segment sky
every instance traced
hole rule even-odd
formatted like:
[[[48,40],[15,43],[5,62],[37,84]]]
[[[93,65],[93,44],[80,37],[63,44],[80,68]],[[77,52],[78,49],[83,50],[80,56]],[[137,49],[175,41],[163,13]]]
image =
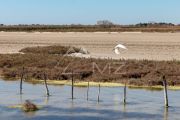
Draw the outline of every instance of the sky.
[[[180,0],[0,0],[0,24],[95,24],[99,20],[109,20],[117,24],[134,24],[142,22],[169,22],[177,24],[180,24]]]

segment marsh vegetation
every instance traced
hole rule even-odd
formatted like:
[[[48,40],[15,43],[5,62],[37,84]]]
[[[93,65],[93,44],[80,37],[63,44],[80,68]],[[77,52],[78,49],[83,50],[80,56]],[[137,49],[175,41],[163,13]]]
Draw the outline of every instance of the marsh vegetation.
[[[37,79],[35,80],[40,80],[44,79],[43,74],[46,73],[48,77],[48,80],[71,80],[71,75],[65,73],[71,73],[72,71],[76,74],[75,77],[76,81],[81,81],[104,82],[126,83],[126,80],[129,85],[146,86],[163,85],[162,80],[162,75],[166,75],[168,81],[168,85],[172,86],[176,86],[180,85],[179,75],[180,73],[180,62],[175,60],[173,61],[161,61],[139,60],[127,60],[119,59],[121,60],[106,59],[84,58],[67,56],[66,54],[70,47],[58,46],[50,46],[46,47],[35,47],[22,49],[21,52],[24,52],[24,54],[0,54],[0,66],[1,76],[8,78],[15,79],[20,77],[22,73],[22,68],[25,67],[24,71],[26,80]],[[76,48],[78,53],[79,48]]]

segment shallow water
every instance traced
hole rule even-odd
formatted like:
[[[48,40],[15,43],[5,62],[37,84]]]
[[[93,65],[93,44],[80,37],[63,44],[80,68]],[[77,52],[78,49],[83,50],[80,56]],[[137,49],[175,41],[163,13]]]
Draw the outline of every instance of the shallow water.
[[[128,89],[127,98],[127,105],[122,104],[123,94],[123,87],[110,88],[104,87],[101,88],[100,101],[98,104],[97,100],[98,88],[94,87],[90,87],[89,96],[89,102],[86,97],[87,88],[80,88],[76,87],[74,93],[75,91],[75,98],[72,102],[71,97],[71,86],[54,86],[50,85],[49,87],[51,96],[46,98],[45,91],[45,85],[34,85],[27,83],[23,83],[23,95],[19,95],[19,82],[17,81],[12,82],[12,81],[0,81],[0,120],[15,120],[13,119],[22,120],[55,120],[59,119],[64,120],[110,120],[124,119],[131,120],[150,120],[154,119],[161,120],[172,120],[179,119],[180,115],[180,103],[177,101],[180,101],[180,91],[168,91],[169,95],[169,103],[171,107],[167,109],[164,108],[164,102],[163,91],[151,91],[140,89]],[[38,105],[42,105],[43,107],[42,109],[36,112],[29,113],[25,113],[18,109],[9,108],[9,106],[16,105],[23,103],[27,99]]]

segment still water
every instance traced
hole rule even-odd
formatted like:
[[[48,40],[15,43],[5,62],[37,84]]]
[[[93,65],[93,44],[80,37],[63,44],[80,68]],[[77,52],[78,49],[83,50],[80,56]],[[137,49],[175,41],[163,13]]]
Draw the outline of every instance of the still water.
[[[169,97],[169,103],[171,107],[167,109],[164,108],[164,102],[163,91],[152,91],[140,89],[128,89],[127,98],[127,105],[122,104],[123,96],[123,88],[121,87],[110,88],[104,87],[101,88],[100,101],[98,104],[97,100],[98,92],[98,88],[94,87],[90,87],[89,96],[89,101],[87,101],[87,88],[76,87],[74,93],[75,98],[72,102],[71,97],[71,86],[49,86],[51,96],[46,98],[45,91],[45,86],[40,84],[36,85],[25,83],[23,85],[23,95],[19,95],[19,81],[4,81],[0,80],[0,120],[15,120],[13,119],[22,120],[83,120],[118,120],[122,119],[133,120],[176,120],[180,119],[180,91],[168,91]],[[30,100],[35,104],[43,106],[43,108],[36,112],[26,113],[19,109],[8,108],[12,106],[24,103],[25,100]]]

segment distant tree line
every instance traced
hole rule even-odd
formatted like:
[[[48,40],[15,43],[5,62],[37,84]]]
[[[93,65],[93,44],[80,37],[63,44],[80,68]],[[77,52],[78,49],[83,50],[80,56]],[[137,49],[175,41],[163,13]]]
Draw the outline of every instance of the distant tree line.
[[[152,22],[146,23],[142,23],[131,25],[123,25],[115,24],[112,22],[108,20],[102,20],[100,21],[96,21],[98,22],[94,25],[83,25],[79,24],[63,25],[52,25],[34,24],[29,25],[25,24],[13,25],[8,25],[0,24],[0,31],[24,31],[31,32],[35,31],[44,32],[81,32],[95,32],[99,31],[106,32],[124,32],[128,31],[133,32],[133,31],[150,32],[179,32],[180,30],[180,25],[176,25],[172,23],[158,22],[160,23]]]
[[[137,27],[162,27],[165,26],[163,27],[171,26],[175,26],[175,24],[171,23],[159,22],[161,23],[151,22],[149,23],[141,23],[134,25]]]
[[[97,25],[114,25],[111,21],[105,20],[101,20],[103,21],[97,21]]]

